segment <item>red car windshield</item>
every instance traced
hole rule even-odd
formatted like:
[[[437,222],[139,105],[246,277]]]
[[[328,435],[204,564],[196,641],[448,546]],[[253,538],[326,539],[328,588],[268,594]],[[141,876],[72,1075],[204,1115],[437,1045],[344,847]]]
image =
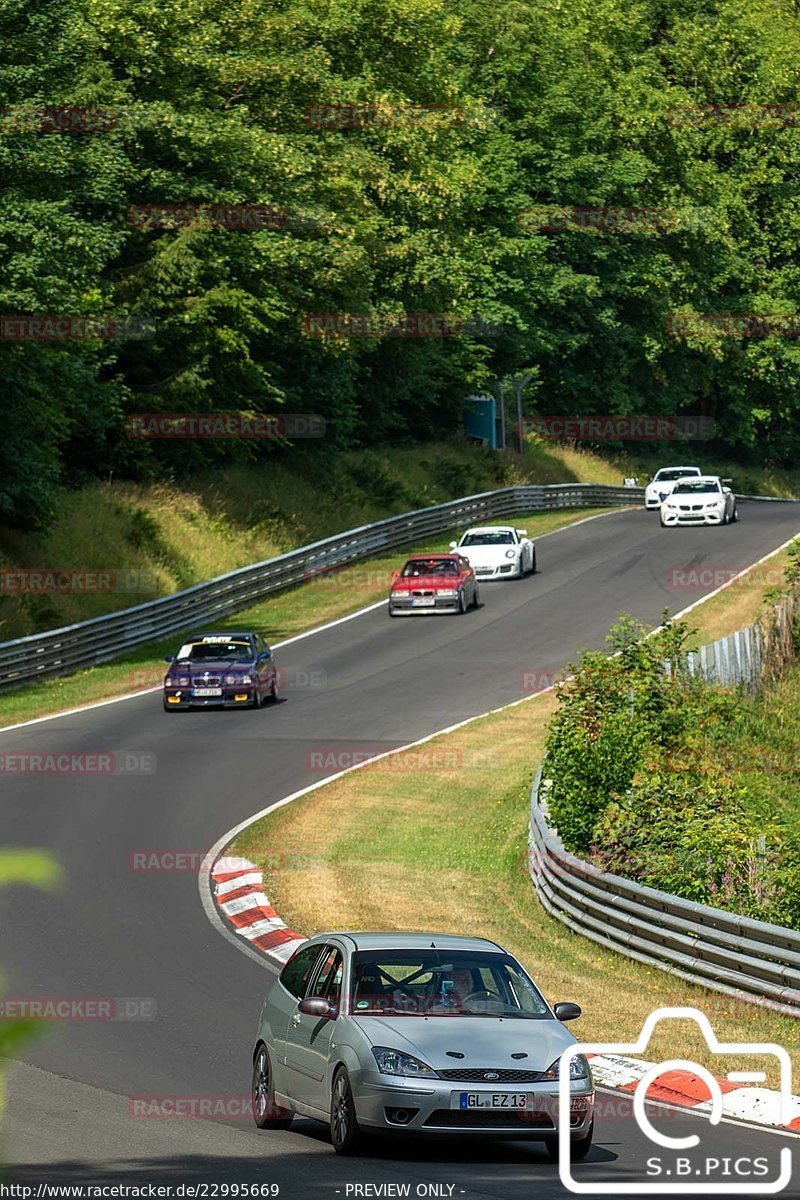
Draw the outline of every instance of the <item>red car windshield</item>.
[[[437,575],[448,576],[457,576],[459,572],[458,564],[453,559],[420,559],[407,562],[401,573],[403,578]]]

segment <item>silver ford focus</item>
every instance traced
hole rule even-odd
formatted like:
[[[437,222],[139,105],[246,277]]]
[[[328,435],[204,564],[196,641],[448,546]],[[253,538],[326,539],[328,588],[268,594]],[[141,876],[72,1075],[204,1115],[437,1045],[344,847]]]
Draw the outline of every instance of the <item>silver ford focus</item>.
[[[557,1159],[559,1057],[576,1040],[562,1023],[580,1016],[580,1007],[568,1002],[551,1007],[515,958],[492,941],[436,934],[351,932],[321,934],[302,944],[271,987],[262,1008],[253,1055],[253,1113],[261,1129],[288,1128],[295,1113],[329,1123],[334,1149],[340,1154],[356,1153],[362,1134],[473,1135],[544,1141],[550,1156]],[[593,1129],[594,1091],[589,1064],[581,1054],[570,1063],[570,1134],[572,1158],[582,1158],[590,1151]]]

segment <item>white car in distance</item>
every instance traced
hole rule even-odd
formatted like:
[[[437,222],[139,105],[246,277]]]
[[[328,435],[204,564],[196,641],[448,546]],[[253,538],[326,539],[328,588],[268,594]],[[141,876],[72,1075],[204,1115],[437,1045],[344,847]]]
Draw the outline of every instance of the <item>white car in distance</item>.
[[[697,466],[677,466],[663,468],[657,471],[650,483],[645,486],[645,509],[654,511],[658,510],[671,491],[674,485],[679,479],[692,476],[699,477],[703,474]]]
[[[685,477],[677,482],[661,506],[661,527],[675,527],[679,525],[726,525],[739,520],[735,494],[718,476]]]
[[[488,580],[506,578],[519,578],[536,571],[536,551],[534,542],[527,537],[527,531],[510,526],[484,526],[468,529],[463,535],[459,542],[451,542],[450,547],[468,558],[478,580]]]

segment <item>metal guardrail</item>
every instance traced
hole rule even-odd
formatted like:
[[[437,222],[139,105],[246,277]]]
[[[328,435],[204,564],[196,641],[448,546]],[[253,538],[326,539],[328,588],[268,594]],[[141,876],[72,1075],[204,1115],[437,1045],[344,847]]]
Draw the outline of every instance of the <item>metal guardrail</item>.
[[[171,595],[73,625],[0,644],[0,691],[112,661],[135,647],[232,616],[269,595],[322,573],[470,524],[524,512],[630,504],[643,499],[644,488],[584,484],[522,485],[478,494],[365,525],[232,572]]]
[[[532,788],[529,848],[529,870],[538,898],[547,912],[576,932],[608,948],[703,987],[789,1015],[800,1016],[800,932],[757,921],[671,895],[603,871],[567,852],[558,836],[547,824],[546,787],[542,784],[540,768]]]

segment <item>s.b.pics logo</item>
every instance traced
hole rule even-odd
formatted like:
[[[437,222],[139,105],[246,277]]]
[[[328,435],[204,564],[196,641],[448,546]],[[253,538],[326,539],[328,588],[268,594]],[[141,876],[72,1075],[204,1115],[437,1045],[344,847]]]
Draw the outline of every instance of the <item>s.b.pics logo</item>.
[[[702,1115],[713,1125],[718,1125],[723,1116],[743,1111],[741,1100],[761,1084],[761,1094],[753,1100],[767,1098],[775,1106],[774,1125],[787,1127],[792,1120],[791,1063],[787,1050],[775,1043],[719,1042],[707,1017],[697,1009],[682,1007],[663,1007],[649,1014],[636,1043],[573,1044],[561,1055],[559,1073],[559,1176],[564,1187],[575,1194],[620,1196],[631,1194],[753,1196],[778,1193],[791,1181],[792,1157],[790,1148],[774,1138],[775,1146],[756,1158],[740,1152],[732,1126],[730,1152],[723,1155],[701,1144],[706,1121],[697,1121],[697,1131],[676,1137],[655,1126],[646,1107],[654,1102],[647,1090],[672,1071],[701,1082],[708,1097],[686,1109]],[[587,1179],[582,1168],[580,1180],[573,1177],[570,1150],[570,1060],[577,1055],[600,1056],[640,1055],[645,1053],[656,1025],[663,1020],[695,1021],[711,1053],[743,1061],[743,1070],[731,1070],[721,1079],[700,1064],[687,1059],[673,1059],[653,1064],[639,1063],[643,1070],[632,1096],[634,1122],[649,1143],[638,1179],[632,1179],[631,1165],[619,1162],[621,1178],[610,1182]],[[771,1078],[777,1077],[779,1089],[767,1091],[767,1065],[771,1066]]]

